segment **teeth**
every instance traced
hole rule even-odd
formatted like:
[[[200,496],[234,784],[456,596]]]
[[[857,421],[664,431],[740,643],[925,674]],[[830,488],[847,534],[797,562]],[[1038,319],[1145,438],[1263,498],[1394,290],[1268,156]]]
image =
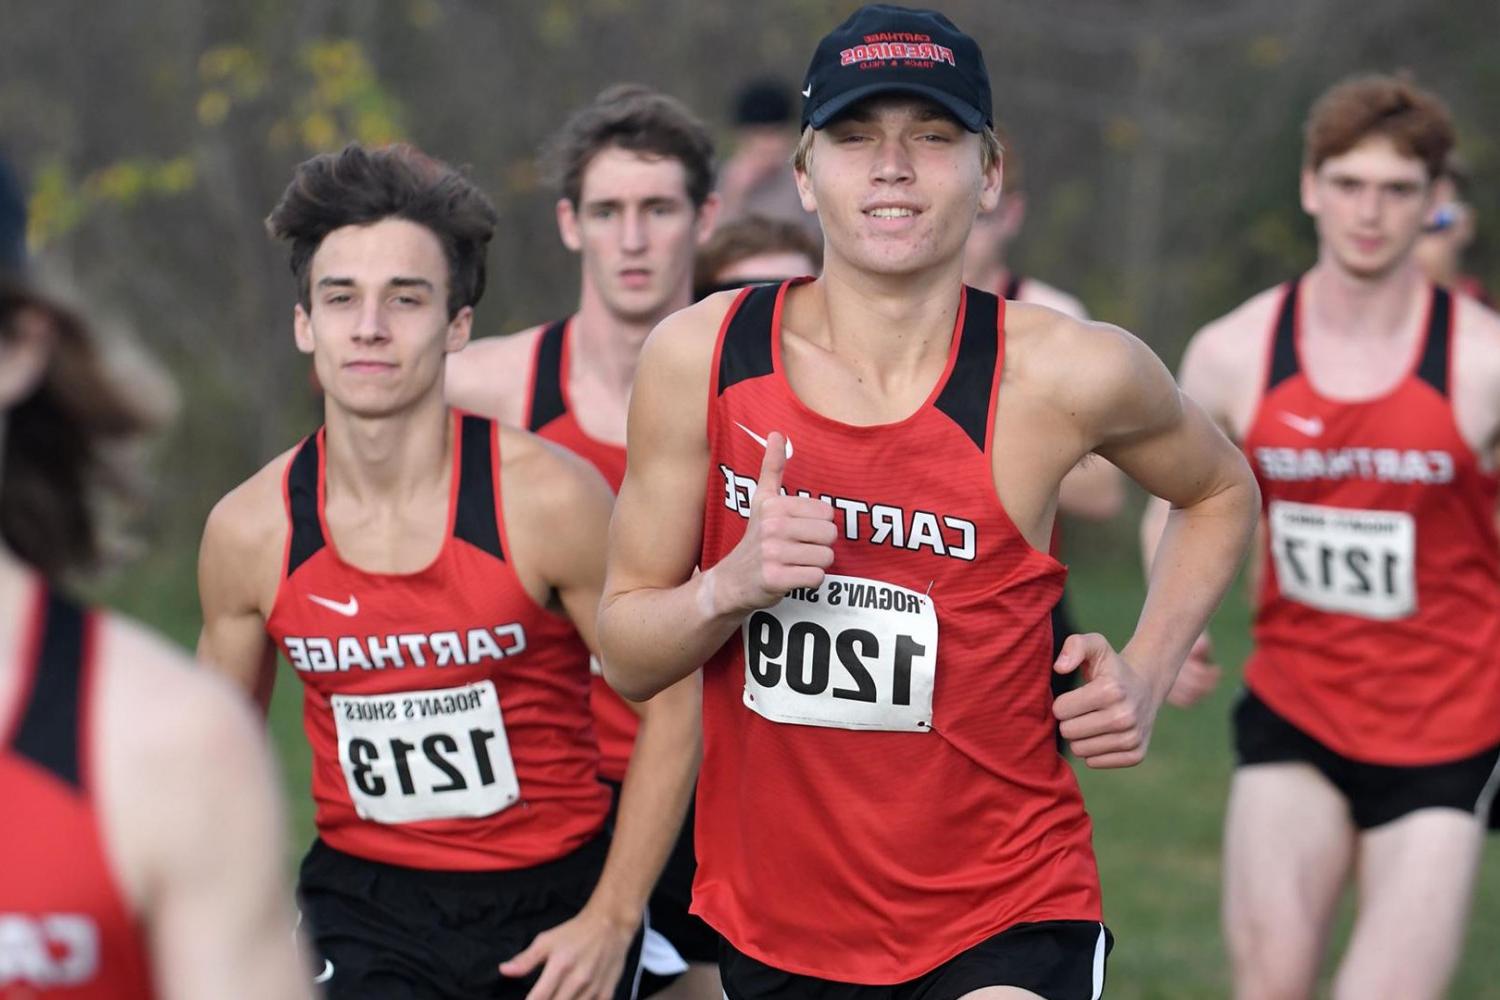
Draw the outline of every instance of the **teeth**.
[[[882,218],[894,218],[909,217],[915,214],[912,210],[904,208],[891,207],[889,208],[876,208],[871,210],[870,213],[873,217]]]

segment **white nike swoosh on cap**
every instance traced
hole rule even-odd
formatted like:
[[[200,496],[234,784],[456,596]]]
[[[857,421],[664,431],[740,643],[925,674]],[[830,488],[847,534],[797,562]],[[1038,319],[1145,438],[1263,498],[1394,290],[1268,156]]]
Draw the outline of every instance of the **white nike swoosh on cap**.
[[[334,971],[333,963],[325,958],[323,970],[313,979],[313,984],[320,984],[328,982],[332,978]]]
[[[1295,430],[1309,437],[1316,437],[1321,435],[1324,429],[1324,421],[1319,417],[1305,417],[1286,411],[1280,411],[1279,416],[1282,421]]]
[[[308,599],[313,602],[346,617],[353,617],[357,615],[359,610],[359,604],[356,596],[351,595],[347,602],[338,602],[316,595],[309,594]]]
[[[801,93],[804,98],[810,98],[813,89],[810,83]]]
[[[736,425],[764,448],[769,446],[766,438],[759,435],[741,423],[736,422]],[[784,438],[786,442],[786,458],[789,460],[793,455],[793,447],[789,438]]]

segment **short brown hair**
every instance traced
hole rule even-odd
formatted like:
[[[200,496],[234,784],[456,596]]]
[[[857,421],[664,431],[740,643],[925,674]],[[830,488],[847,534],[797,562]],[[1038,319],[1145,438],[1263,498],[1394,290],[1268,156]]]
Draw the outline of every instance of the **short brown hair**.
[[[1344,154],[1371,135],[1387,136],[1402,155],[1422,159],[1430,181],[1440,175],[1456,139],[1449,111],[1442,100],[1402,76],[1368,75],[1345,79],[1326,92],[1313,104],[1305,125],[1305,165],[1315,171],[1325,160]]]
[[[747,258],[769,253],[798,253],[806,255],[812,263],[815,271],[821,268],[822,246],[804,227],[788,220],[753,214],[719,226],[700,251],[695,261],[695,289],[707,290],[719,283],[718,275],[732,265]]]
[[[573,114],[544,148],[543,162],[559,194],[577,207],[580,199],[584,173],[595,156],[606,148],[615,147],[652,157],[677,159],[685,168],[687,192],[695,208],[703,205],[714,185],[713,143],[703,123],[677,99],[638,84],[617,84],[601,92],[591,103]]]
[[[50,579],[98,568],[108,551],[104,517],[110,504],[139,497],[139,483],[132,478],[126,447],[162,422],[164,410],[124,383],[107,368],[88,329],[78,317],[19,284],[0,285],[0,338],[11,339],[28,318],[48,325],[52,339],[45,371],[35,390],[6,411],[0,474],[0,537],[22,559]]]
[[[406,144],[370,149],[352,143],[336,154],[322,154],[303,162],[265,223],[272,237],[292,242],[290,267],[299,284],[299,300],[305,309],[311,309],[310,261],[322,241],[330,232],[346,226],[371,224],[387,218],[401,218],[426,227],[440,240],[449,268],[448,312],[450,317],[481,299],[486,283],[485,254],[499,217],[489,199],[458,170]]]

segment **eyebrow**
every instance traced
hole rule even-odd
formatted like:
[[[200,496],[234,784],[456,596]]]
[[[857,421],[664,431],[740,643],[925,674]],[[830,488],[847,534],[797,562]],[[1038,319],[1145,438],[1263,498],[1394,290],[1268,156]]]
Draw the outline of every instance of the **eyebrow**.
[[[428,280],[420,277],[398,276],[387,281],[387,287],[414,287],[435,290],[435,286]],[[356,283],[352,278],[331,276],[322,278],[317,282],[316,287],[320,289],[329,287],[352,288]]]
[[[640,204],[647,207],[652,207],[662,205],[679,205],[686,201],[686,197],[658,195],[653,195],[639,200]],[[585,199],[583,203],[584,209],[605,208],[616,208],[623,207],[630,199],[612,198],[601,198],[599,199]]]

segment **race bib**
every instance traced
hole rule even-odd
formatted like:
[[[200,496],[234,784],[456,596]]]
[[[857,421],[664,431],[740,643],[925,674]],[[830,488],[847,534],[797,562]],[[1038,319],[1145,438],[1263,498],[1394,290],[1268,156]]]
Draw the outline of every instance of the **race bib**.
[[[1416,539],[1414,518],[1406,512],[1345,509],[1273,500],[1268,515],[1275,572],[1280,592],[1290,600],[1322,610],[1349,614],[1375,620],[1394,620],[1409,616],[1416,611],[1415,568]]]
[[[828,574],[820,587],[794,590],[773,607],[752,613],[742,627],[746,672],[743,702],[754,712],[773,722],[859,730],[930,732],[938,643],[938,621],[930,596],[878,580]]]
[[[386,825],[425,820],[489,816],[508,807],[519,799],[519,788],[494,684],[488,680],[460,687],[366,696],[333,695],[329,698],[336,724],[340,761],[354,807],[361,818]]]

